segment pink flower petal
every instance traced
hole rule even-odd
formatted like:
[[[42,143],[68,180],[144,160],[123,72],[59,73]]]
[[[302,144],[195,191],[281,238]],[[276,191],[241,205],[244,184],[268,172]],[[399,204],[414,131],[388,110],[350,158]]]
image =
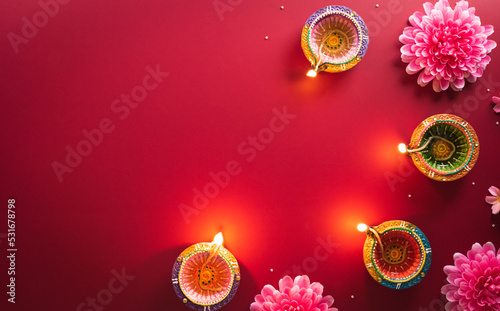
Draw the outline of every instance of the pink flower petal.
[[[440,82],[440,80],[434,79],[433,84],[433,88],[435,92],[441,92],[442,90]],[[444,80],[443,78],[442,80]]]
[[[500,289],[500,250],[495,256],[495,246],[490,242],[482,245],[476,242],[467,253],[467,257],[459,253],[454,254],[454,258],[455,266],[445,266],[444,271],[448,275],[447,280],[449,283],[441,287],[441,293],[445,295],[448,302],[445,306],[445,310],[455,310],[459,311],[472,310],[500,310],[500,295],[498,295],[498,289]]]
[[[486,195],[485,200],[488,204],[494,204],[499,203],[499,198],[495,196],[487,196]]]
[[[444,267],[443,270],[446,275],[448,275],[452,273],[459,273],[460,271],[456,266],[452,265],[448,265]]]
[[[489,64],[491,59],[488,55],[497,45],[495,41],[486,39],[494,32],[493,26],[489,25],[483,26],[479,17],[475,15],[475,8],[469,8],[467,1],[458,1],[453,9],[447,0],[438,0],[434,6],[430,1],[423,4],[425,14],[421,12],[416,12],[409,17],[411,27],[405,27],[399,39],[402,44],[401,51],[401,58],[403,62],[411,64],[406,67],[406,73],[414,74],[424,69],[417,79],[417,83],[421,86],[425,86],[432,81],[434,91],[438,92],[446,90],[450,87],[455,91],[461,91],[465,86],[465,80],[472,83],[482,76],[485,68]],[[500,112],[500,106],[495,110]]]
[[[495,105],[493,109],[496,113],[500,113],[500,103],[499,103]]]
[[[456,286],[455,286],[451,284],[447,284],[442,287],[441,292],[442,294],[446,295],[447,300],[450,301],[456,301],[456,299],[454,296],[454,294],[456,290]]]
[[[478,243],[474,243],[471,249],[467,253],[467,257],[470,259],[475,259],[475,255],[479,253],[483,253],[484,251],[483,247]]]
[[[462,265],[467,264],[469,264],[469,259],[462,254],[460,253],[455,253],[453,257],[454,258],[455,266],[456,266],[460,269]]]
[[[267,286],[264,286],[261,292],[262,295],[265,300],[267,301],[269,296],[273,296],[275,289],[275,288],[270,285],[265,285]]]
[[[433,3],[427,2],[423,4],[424,9],[426,14],[429,15],[430,15],[430,14],[434,8],[434,5],[432,4]]]
[[[261,305],[255,302],[251,304],[250,307],[250,311],[264,311],[264,310],[261,306]]]
[[[306,275],[302,276],[297,276],[294,281],[294,284],[297,285],[302,288],[309,288],[310,284],[310,281],[308,276]]]
[[[500,211],[500,203],[496,203],[498,204],[495,204],[491,207],[493,215],[494,214],[498,214]]]
[[[412,46],[409,44],[405,45],[400,48],[401,53],[408,56],[413,56],[415,55],[413,51],[412,50]]]
[[[496,198],[500,197],[500,189],[496,188],[498,187],[492,186],[488,188],[489,191],[492,195],[498,197]]]
[[[317,282],[314,282],[310,287],[313,291],[315,293],[318,295],[321,295],[324,289],[323,285]]]
[[[488,242],[484,244],[483,248],[485,253],[491,251],[492,251],[494,255],[495,251],[495,247],[493,243],[492,242]]]
[[[418,64],[417,65],[416,59],[414,59],[408,64],[407,69],[407,73],[408,71],[412,72],[410,74],[416,73],[422,69],[422,66]]]
[[[291,277],[289,276],[285,276],[284,278],[280,279],[279,284],[279,290],[283,292],[286,289],[284,288],[289,288],[293,287],[293,281]]]
[[[330,306],[333,304],[334,300],[334,298],[332,296],[328,295],[324,297],[323,298],[320,303],[325,304],[329,307]]]
[[[493,49],[497,47],[497,43],[496,42],[492,40],[488,40],[484,46],[488,53],[490,53]]]
[[[250,311],[281,311],[285,310],[322,311],[339,311],[335,308],[329,308],[333,303],[333,297],[329,296],[322,297],[323,287],[320,283],[315,282],[311,284],[308,275],[298,276],[293,280],[287,275],[279,281],[279,291],[270,285],[265,285],[262,290],[260,295],[255,295],[255,301],[250,306]]]
[[[484,26],[484,30],[483,34],[486,36],[490,36],[494,31],[494,27],[490,25],[486,25]]]
[[[259,303],[257,304],[262,305],[265,301],[264,297],[261,295],[256,295],[255,298],[256,303]]]
[[[462,90],[465,85],[465,80],[463,79],[456,79],[453,83],[453,84],[456,88]]]

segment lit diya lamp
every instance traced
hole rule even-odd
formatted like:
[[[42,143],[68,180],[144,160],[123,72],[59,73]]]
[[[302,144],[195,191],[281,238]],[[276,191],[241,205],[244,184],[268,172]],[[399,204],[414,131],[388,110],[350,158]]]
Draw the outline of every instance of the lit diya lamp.
[[[430,268],[432,253],[430,245],[428,240],[421,230],[411,223],[399,220],[385,222],[377,226],[371,227],[364,224],[358,224],[358,231],[366,232],[367,236],[364,246],[363,253],[364,263],[371,277],[384,286],[394,289],[403,289],[411,287],[420,282],[425,276]]]
[[[211,243],[206,242],[193,245],[184,250],[177,259],[174,265],[172,273],[172,280],[174,289],[178,297],[191,309],[207,311],[219,309],[228,303],[235,295],[240,282],[240,272],[237,260],[229,251],[222,246],[223,240],[222,234],[219,232]]]
[[[412,135],[410,144],[407,146],[402,143],[398,146],[399,151],[410,155],[416,167],[425,175],[432,179],[439,181],[452,181],[460,178],[466,175],[476,163],[479,153],[479,142],[476,133],[470,124],[458,116],[447,114],[437,114],[426,119],[418,125]]]
[[[334,72],[341,72],[351,68],[361,61],[367,50],[369,41],[368,28],[360,16],[347,7],[333,5],[335,6],[328,6],[317,11],[308,18],[302,32],[301,39],[301,46],[306,57],[311,63],[312,69],[306,74],[311,77],[315,77],[319,71]]]

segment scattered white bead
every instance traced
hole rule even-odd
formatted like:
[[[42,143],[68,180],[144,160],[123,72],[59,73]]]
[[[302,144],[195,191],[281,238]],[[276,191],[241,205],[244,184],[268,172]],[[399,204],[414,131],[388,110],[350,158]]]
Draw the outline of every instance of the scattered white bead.
[[[267,36],[265,36],[265,40],[268,40],[270,38]]]
[[[280,9],[283,10],[284,8],[284,6],[281,6]]]
[[[498,126],[500,124],[497,120],[496,125]]]
[[[270,271],[271,272],[275,271],[271,268]]]
[[[354,299],[354,295],[351,295],[351,299]]]
[[[412,196],[413,195],[409,194],[408,197],[411,198]]]
[[[487,89],[487,92],[490,92],[490,89]]]
[[[472,186],[476,185],[475,184],[475,182],[472,182]]]
[[[495,227],[495,224],[492,224],[492,227]]]
[[[376,4],[375,7],[378,8],[379,6],[379,4]]]

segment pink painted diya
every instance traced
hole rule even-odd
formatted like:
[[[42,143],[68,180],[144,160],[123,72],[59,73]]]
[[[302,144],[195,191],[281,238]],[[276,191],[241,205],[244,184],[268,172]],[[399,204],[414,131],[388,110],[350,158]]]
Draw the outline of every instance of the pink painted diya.
[[[476,133],[470,124],[463,119],[457,116],[448,114],[439,114],[427,118],[418,125],[412,135],[410,144],[406,147],[402,146],[400,151],[410,155],[415,165],[423,174],[432,179],[439,181],[452,181],[460,178],[466,175],[473,167],[478,159],[479,151],[479,141]]]
[[[191,309],[207,311],[219,309],[228,303],[235,295],[240,282],[240,272],[237,260],[229,251],[222,246],[222,234],[218,233],[212,243],[199,243],[191,246],[182,252],[175,262],[172,273],[172,281],[174,290],[179,298]]]
[[[301,44],[304,54],[311,63],[312,68],[307,75],[312,77],[316,76],[318,71],[335,72],[341,72],[351,68],[361,61],[367,51],[369,40],[368,29],[361,17],[349,8],[342,6],[328,6],[313,13],[307,20],[302,32],[301,39]]]

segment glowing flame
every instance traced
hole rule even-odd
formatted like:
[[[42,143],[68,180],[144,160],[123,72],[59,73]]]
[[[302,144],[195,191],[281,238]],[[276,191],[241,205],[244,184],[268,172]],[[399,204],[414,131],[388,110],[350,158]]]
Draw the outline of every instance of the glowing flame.
[[[314,70],[312,69],[308,71],[307,74],[308,77],[315,77],[317,76],[317,72]]]
[[[219,233],[215,235],[213,243],[214,242],[217,246],[221,246],[223,243],[223,237],[221,232],[219,232]]]
[[[357,230],[361,232],[366,232],[368,230],[368,226],[366,224],[362,223],[361,223],[357,225]]]
[[[398,150],[402,153],[404,154],[407,153],[407,148],[405,144],[404,143],[400,143],[398,146]]]

